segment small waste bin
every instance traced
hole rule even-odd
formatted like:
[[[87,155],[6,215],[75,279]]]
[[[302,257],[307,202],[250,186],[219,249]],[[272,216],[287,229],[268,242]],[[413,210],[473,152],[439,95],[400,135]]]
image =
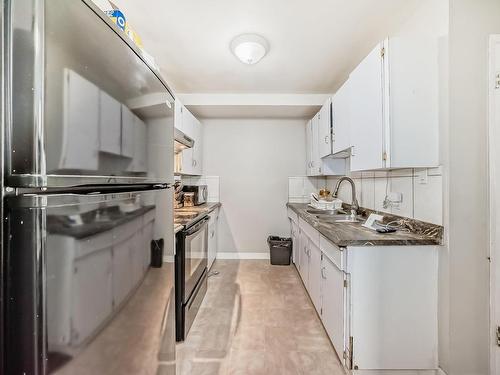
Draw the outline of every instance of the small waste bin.
[[[162,268],[163,258],[164,241],[162,237],[162,239],[156,240],[152,240],[151,243],[151,267],[156,268]]]
[[[284,238],[276,236],[269,236],[267,241],[269,245],[270,249],[270,260],[272,265],[290,265],[290,261],[292,252],[292,238]]]

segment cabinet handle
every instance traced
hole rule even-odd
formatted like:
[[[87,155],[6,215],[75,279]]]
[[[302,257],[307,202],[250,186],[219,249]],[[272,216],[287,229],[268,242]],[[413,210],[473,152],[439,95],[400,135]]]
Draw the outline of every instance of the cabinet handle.
[[[329,142],[329,136],[325,136],[325,143],[328,144]]]
[[[211,233],[211,238],[213,238],[215,234],[215,233],[214,229]]]
[[[322,267],[321,270],[321,275],[323,279],[327,279],[325,272],[325,267]]]

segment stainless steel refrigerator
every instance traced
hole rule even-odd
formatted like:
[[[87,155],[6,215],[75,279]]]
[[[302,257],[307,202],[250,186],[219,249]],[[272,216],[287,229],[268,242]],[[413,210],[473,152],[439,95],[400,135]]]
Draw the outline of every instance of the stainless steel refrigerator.
[[[175,374],[175,345],[173,199],[171,185],[173,181],[173,130],[174,98],[166,83],[145,56],[121,30],[89,0],[2,0],[1,18],[2,83],[1,87],[3,179],[2,199],[1,322],[2,374]],[[152,257],[162,257],[161,267],[152,267]]]

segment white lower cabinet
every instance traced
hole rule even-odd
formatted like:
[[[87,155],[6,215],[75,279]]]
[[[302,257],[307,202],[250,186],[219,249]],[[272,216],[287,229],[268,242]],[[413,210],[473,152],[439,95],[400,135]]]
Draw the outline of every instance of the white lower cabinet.
[[[113,306],[119,306],[128,293],[132,284],[131,275],[131,271],[132,271],[130,254],[132,245],[130,245],[131,239],[127,238],[126,240],[113,247],[112,273],[113,275],[112,279],[113,291]]]
[[[338,355],[348,370],[434,370],[438,368],[437,353],[437,290],[438,246],[373,246],[340,248],[329,241],[310,225],[299,218],[299,246],[295,263],[313,304],[318,312],[328,335]]]
[[[149,268],[150,260],[150,245],[153,235],[155,211],[151,210],[142,216],[104,232],[82,239],[61,235],[48,236],[48,247],[53,255],[47,259],[48,288],[47,303],[49,311],[48,332],[48,347],[64,351],[69,347],[76,347],[92,336],[113,313],[119,311],[119,307],[140,283]]]
[[[309,241],[309,274],[308,291],[310,295],[312,302],[319,314],[321,310],[321,284],[322,282],[321,273],[316,272],[316,270],[321,269],[322,256],[321,251],[317,245],[313,241]]]
[[[295,264],[299,263],[298,262],[298,255],[300,244],[299,246],[299,241],[300,231],[297,223],[291,220],[291,228],[292,248],[292,262]]]
[[[299,240],[298,263],[298,270],[301,277],[307,290],[308,289],[309,279],[309,240],[305,232],[301,230]]]
[[[344,345],[345,305],[345,289],[344,284],[345,276],[344,272],[337,267],[329,258],[324,255],[321,269],[322,285],[321,283],[322,296],[322,302],[321,315],[323,322],[325,328],[339,357],[342,358],[345,349]]]
[[[111,258],[111,248],[96,251],[85,257],[78,259],[74,262],[74,271],[72,295],[80,298],[72,298],[71,329],[71,337],[69,341],[74,346],[80,344],[83,340],[87,339],[112,312]],[[94,292],[97,290],[101,291],[98,293]]]
[[[218,229],[219,207],[209,214],[208,237],[208,269],[210,269],[216,259],[218,247]]]

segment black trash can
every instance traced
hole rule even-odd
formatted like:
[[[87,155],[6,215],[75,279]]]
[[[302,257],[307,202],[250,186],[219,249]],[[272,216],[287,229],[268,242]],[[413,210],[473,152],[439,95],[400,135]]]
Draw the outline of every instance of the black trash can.
[[[276,236],[269,236],[267,241],[269,245],[270,249],[270,260],[272,265],[290,265],[290,263],[292,252],[292,243],[293,243],[291,238],[284,238]]]
[[[158,240],[152,240],[151,243],[151,267],[156,268],[160,268],[162,267],[163,259],[164,239],[160,239]]]

